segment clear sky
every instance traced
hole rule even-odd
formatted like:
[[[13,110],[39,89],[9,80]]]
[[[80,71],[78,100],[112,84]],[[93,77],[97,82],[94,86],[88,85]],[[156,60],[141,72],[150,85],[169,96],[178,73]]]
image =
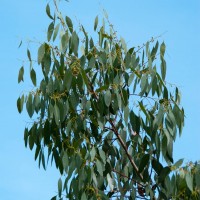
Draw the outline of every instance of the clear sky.
[[[106,9],[110,19],[115,28],[118,32],[118,35],[123,37],[129,44],[135,46],[140,45],[152,37],[165,33],[160,39],[165,41],[167,48],[166,61],[167,59],[167,78],[168,82],[173,83],[180,87],[182,94],[182,104],[185,110],[186,117],[185,122],[185,126],[182,137],[178,139],[175,145],[174,152],[175,160],[184,157],[185,161],[196,160],[200,160],[200,133],[199,129],[200,121],[200,48],[200,0],[194,0],[190,1],[186,0],[179,1],[169,0],[125,0],[121,1],[117,0],[70,0],[70,3],[62,3],[62,7],[65,13],[72,18],[81,22],[89,31],[92,29],[95,16],[102,13],[102,8]],[[46,32],[49,21],[45,13],[46,0],[20,0],[16,1],[8,0],[1,0],[0,13],[0,42],[1,46],[0,59],[0,83],[1,87],[0,100],[0,173],[0,198],[7,200],[39,200],[50,199],[57,191],[57,181],[60,175],[55,169],[48,166],[47,172],[38,168],[38,163],[34,161],[34,153],[24,147],[23,135],[23,131],[27,121],[29,120],[26,114],[19,115],[16,106],[16,100],[23,90],[30,90],[32,86],[26,83],[21,85],[17,84],[18,71],[22,64],[22,60],[27,60],[26,54],[27,40],[32,39],[42,41],[46,38]],[[18,49],[18,45],[22,39],[23,43],[22,48]],[[34,44],[29,48],[34,51]]]

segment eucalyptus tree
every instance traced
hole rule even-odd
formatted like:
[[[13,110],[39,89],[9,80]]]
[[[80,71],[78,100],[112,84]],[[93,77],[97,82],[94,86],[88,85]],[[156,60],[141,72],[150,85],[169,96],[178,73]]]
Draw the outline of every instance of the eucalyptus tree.
[[[55,13],[51,12],[49,3],[46,7],[46,12],[51,21],[48,27],[46,40],[39,45],[38,50],[37,63],[32,59],[31,52],[27,48],[27,53],[30,64],[30,78],[34,87],[30,92],[22,94],[17,101],[17,109],[21,113],[24,105],[29,116],[34,121],[24,129],[24,136],[25,146],[35,151],[35,158],[45,169],[48,162],[54,162],[62,177],[58,182],[58,194],[51,199],[79,199],[83,200],[92,199],[192,199],[199,199],[200,181],[200,163],[190,163],[182,168],[183,158],[174,163],[173,158],[173,145],[177,137],[181,134],[184,123],[184,111],[180,104],[180,93],[178,87],[171,87],[165,80],[166,76],[165,43],[153,38],[140,47],[128,47],[124,39],[118,37],[106,15],[101,24],[97,15],[95,19],[93,37],[87,32],[83,25],[75,25],[68,15],[64,17],[58,8],[57,1],[54,2]],[[19,69],[18,82],[24,81],[24,65]],[[37,74],[43,77],[39,79]]]

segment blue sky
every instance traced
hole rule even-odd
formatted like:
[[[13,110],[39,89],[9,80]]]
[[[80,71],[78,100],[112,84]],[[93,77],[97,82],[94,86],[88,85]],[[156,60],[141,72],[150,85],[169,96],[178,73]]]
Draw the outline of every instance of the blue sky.
[[[62,8],[65,13],[73,19],[81,21],[89,31],[92,29],[95,16],[102,13],[102,8],[106,9],[112,23],[117,31],[119,36],[121,36],[131,45],[135,46],[140,45],[152,37],[165,33],[160,39],[165,41],[167,48],[166,58],[168,67],[167,72],[167,78],[168,82],[173,83],[180,87],[182,94],[182,104],[185,110],[186,117],[185,122],[185,126],[182,137],[178,139],[175,145],[174,152],[175,160],[182,157],[186,159],[185,161],[196,160],[200,160],[200,152],[199,148],[200,136],[198,124],[200,124],[200,66],[199,62],[200,56],[200,0],[195,0],[191,1],[185,0],[180,1],[168,0],[153,0],[149,1],[133,0],[116,1],[106,0],[70,0],[70,3],[62,3]],[[16,106],[16,100],[23,90],[30,90],[32,86],[28,83],[21,85],[17,85],[18,70],[22,64],[22,60],[27,60],[26,53],[27,41],[31,39],[42,41],[46,38],[46,32],[49,21],[45,13],[46,0],[20,0],[16,1],[6,0],[1,0],[0,13],[0,39],[1,49],[0,58],[1,62],[0,67],[1,74],[0,79],[1,88],[0,109],[0,136],[1,140],[0,151],[0,195],[1,199],[10,200],[23,200],[48,199],[57,193],[57,181],[60,175],[55,169],[48,166],[47,172],[38,168],[38,164],[34,160],[34,153],[24,148],[23,135],[23,130],[28,120],[27,114],[19,115]],[[18,45],[22,39],[23,44],[22,48],[18,49]],[[29,49],[34,50],[34,45],[31,45]]]

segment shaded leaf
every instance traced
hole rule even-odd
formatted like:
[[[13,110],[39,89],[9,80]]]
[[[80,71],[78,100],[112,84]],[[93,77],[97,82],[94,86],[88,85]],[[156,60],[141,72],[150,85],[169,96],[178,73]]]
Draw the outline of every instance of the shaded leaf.
[[[164,181],[167,175],[171,172],[171,168],[167,166],[168,167],[164,167],[161,171],[159,175],[158,173],[159,177],[158,179],[159,183],[160,183]]]
[[[61,177],[58,181],[58,196],[61,197],[62,191],[62,182]]]
[[[30,74],[31,79],[33,84],[34,84],[35,87],[36,85],[36,74],[34,69],[32,67]]]
[[[27,55],[30,62],[31,60],[31,55],[29,49],[27,49]]]
[[[18,83],[21,83],[19,82],[24,81],[23,77],[24,73],[24,67],[22,66],[19,71],[18,78]]]
[[[50,11],[50,7],[49,4],[47,4],[46,9],[46,14],[47,14],[49,18],[53,20],[54,19],[51,15]]]
[[[150,154],[145,154],[142,158],[140,162],[139,168],[139,172],[141,172],[145,169],[144,168],[148,166],[150,156],[148,155]]]
[[[57,105],[56,103],[54,106],[54,114],[55,120],[57,125],[59,125],[60,121],[60,111],[58,106]]]
[[[109,107],[111,102],[111,94],[109,90],[107,90],[104,96],[104,100],[107,107]]]
[[[73,26],[72,21],[67,15],[66,17],[66,22],[69,29],[72,34],[73,31]]]

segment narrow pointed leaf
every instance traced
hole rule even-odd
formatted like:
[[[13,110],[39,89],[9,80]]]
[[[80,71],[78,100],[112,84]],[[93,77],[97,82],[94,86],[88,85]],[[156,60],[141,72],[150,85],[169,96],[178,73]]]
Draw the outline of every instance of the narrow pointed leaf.
[[[98,25],[98,16],[96,16],[94,26],[94,27],[95,32]]]
[[[34,69],[32,67],[30,74],[31,79],[33,84],[34,84],[35,87],[36,85],[36,74]]]
[[[24,67],[22,66],[19,71],[18,78],[18,83],[21,83],[19,82],[24,81],[23,74],[24,76]]]
[[[66,22],[69,29],[72,34],[73,31],[73,26],[72,21],[67,15],[66,17]]]

